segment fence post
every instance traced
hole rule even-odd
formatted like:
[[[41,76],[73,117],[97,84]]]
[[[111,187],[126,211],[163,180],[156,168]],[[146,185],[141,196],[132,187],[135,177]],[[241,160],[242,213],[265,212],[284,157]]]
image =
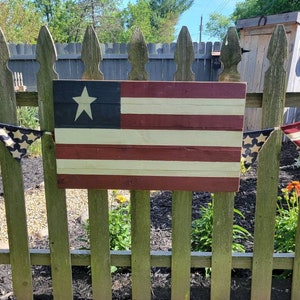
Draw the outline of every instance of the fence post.
[[[108,194],[107,190],[88,190],[89,223],[90,229],[91,266],[92,282],[93,298],[107,300],[112,298],[111,281],[111,267],[110,248],[109,225],[109,211]],[[81,59],[84,63],[84,71],[82,79],[99,80],[103,80],[103,75],[99,69],[99,65],[102,59],[100,44],[93,28],[90,25],[86,30],[83,41],[82,48]]]
[[[190,299],[190,280],[191,258],[191,225],[192,203],[192,191],[174,191],[172,197],[172,250],[171,273],[171,283],[172,281],[171,296],[171,300]],[[191,67],[194,60],[194,50],[190,34],[186,26],[183,26],[179,34],[174,55],[177,67],[174,77],[174,81],[195,81],[195,75],[192,70]]]
[[[131,203],[131,231],[132,241],[131,246],[132,252],[131,257],[132,279],[132,300],[146,299],[151,299],[151,276],[150,272],[151,268],[150,253],[150,191],[138,191],[131,191],[131,195],[130,199]],[[128,58],[132,66],[132,68],[128,75],[128,80],[148,80],[148,75],[145,69],[145,65],[148,60],[148,53],[146,44],[142,33],[138,27],[133,33],[131,38]]]
[[[280,160],[280,156],[282,141],[282,132],[279,130],[274,130],[259,153],[259,160],[257,174],[257,189],[255,218],[254,241],[252,276],[251,299],[258,299],[265,300],[270,299],[271,294],[274,242],[275,218],[277,197],[278,193],[278,184]],[[287,56],[287,39],[283,25],[277,25],[270,41],[267,56],[270,62],[270,66],[265,75],[262,108],[262,128],[270,128],[282,125],[285,104],[286,82],[286,72],[284,68],[284,64]]]
[[[212,246],[212,263],[211,286],[211,299],[214,300],[230,299],[231,283],[232,257],[232,236],[234,201],[234,193],[218,193],[220,192],[214,194],[213,221]],[[219,81],[239,81],[240,77],[237,69],[237,65],[241,59],[241,51],[238,37],[235,27],[230,27],[224,39],[221,50],[221,55],[220,59],[224,67],[223,71],[219,77]]]
[[[42,136],[42,150],[44,174],[46,203],[51,261],[51,269],[53,288],[53,294],[55,299],[73,299],[72,286],[72,278],[71,261],[69,247],[68,225],[65,190],[58,189],[57,185],[55,149],[53,138],[49,133]],[[56,60],[56,52],[51,35],[45,26],[41,28],[38,39],[36,52],[37,60],[40,64],[40,68],[37,75],[37,80],[38,96],[40,115],[40,128],[48,133],[54,132],[53,86],[52,81],[58,77],[53,68]]]
[[[10,253],[10,262],[12,269],[12,277],[14,293],[17,299],[32,299],[32,282],[31,267],[28,244],[28,239],[26,215],[24,192],[22,171],[20,162],[13,158],[4,144],[0,141],[0,153],[1,173],[3,184],[7,225]],[[13,75],[7,67],[9,57],[9,53],[6,41],[2,31],[0,28],[0,118],[0,122],[8,124],[17,125],[16,102],[13,80]]]

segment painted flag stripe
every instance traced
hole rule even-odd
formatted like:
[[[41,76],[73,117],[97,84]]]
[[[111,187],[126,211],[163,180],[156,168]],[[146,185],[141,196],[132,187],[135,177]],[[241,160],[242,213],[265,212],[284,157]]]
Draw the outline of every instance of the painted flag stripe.
[[[241,147],[242,136],[242,132],[232,131],[213,131],[173,130],[153,130],[115,129],[94,129],[78,128],[74,129],[70,128],[55,128],[55,140],[57,144],[72,144],[76,145],[83,144],[122,145],[139,145],[162,146],[204,146],[227,147]]]
[[[124,129],[157,129],[164,130],[162,129],[175,130],[225,130],[240,131],[243,126],[243,116],[235,116],[219,115],[221,116],[207,115],[209,116],[204,115],[200,116],[196,115],[170,115],[136,114],[121,114],[121,127]]]
[[[129,146],[107,145],[93,145],[87,144],[74,147],[74,145],[58,144],[56,147],[56,155],[57,159],[96,159],[135,160],[162,160],[169,161],[167,160],[186,161],[206,161],[235,162],[240,160],[241,151],[240,147],[188,147],[166,146]]]
[[[239,177],[239,170],[240,162],[209,162],[171,161],[129,160],[91,160],[61,159],[57,159],[57,174],[68,174],[91,175],[111,175],[134,176],[168,176],[205,177],[218,177],[220,173],[220,169],[224,170],[222,175],[225,177]]]
[[[222,99],[231,98],[245,98],[246,91],[245,88],[245,83],[215,82],[181,82],[171,81],[167,82],[143,81],[121,81],[121,97],[133,97],[172,98],[224,98]]]
[[[58,174],[58,185],[60,188],[103,189],[115,189],[116,187],[120,189],[139,189],[150,190],[154,187],[158,190],[180,190],[203,191],[226,192],[230,192],[238,189],[239,183],[239,178],[228,178],[220,177],[216,178],[200,177],[195,178],[193,177],[171,177],[173,178],[158,176],[122,176],[104,175],[106,176],[98,175],[74,175]]]
[[[244,104],[245,100],[236,98],[234,99],[225,99],[217,98],[219,99],[209,98],[207,99],[199,98],[145,98],[121,97],[121,113],[128,114],[150,114],[191,115],[243,115],[244,111]],[[219,102],[219,106],[215,104]]]

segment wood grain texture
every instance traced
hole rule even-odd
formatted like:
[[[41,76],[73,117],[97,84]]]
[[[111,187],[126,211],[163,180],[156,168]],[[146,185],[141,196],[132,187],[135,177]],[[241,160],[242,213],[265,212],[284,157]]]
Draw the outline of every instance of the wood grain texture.
[[[55,145],[52,136],[48,135],[42,135],[42,150],[44,174],[47,215],[49,236],[49,240],[51,255],[51,267],[53,290],[54,298],[71,300],[73,298],[72,285],[72,280],[71,261],[69,249],[69,242],[67,213],[65,191],[57,188],[55,154]],[[39,100],[40,122],[41,129],[52,133],[54,129],[54,120],[53,97],[52,80],[58,78],[53,66],[56,60],[56,52],[52,38],[46,26],[42,27],[40,31],[37,43],[37,60],[40,64],[40,68],[37,77],[37,84]]]
[[[264,145],[259,154],[258,172],[256,203],[254,241],[254,251],[252,273],[251,300],[257,299],[266,300],[271,298],[271,286],[273,261],[275,222],[276,201],[277,199],[279,171],[279,159],[282,141],[282,132],[279,130],[275,130]],[[270,42],[267,56],[270,62],[270,66],[265,75],[265,79],[262,112],[262,128],[269,128],[282,125],[285,102],[286,80],[286,72],[284,68],[287,52],[287,41],[285,31],[283,25],[278,25],[275,29]]]
[[[232,235],[234,200],[234,193],[225,193],[219,192],[214,194],[213,226],[212,239],[212,258],[211,291],[211,299],[214,300],[230,299],[231,283],[232,257]],[[240,76],[237,70],[237,66],[241,59],[241,51],[238,36],[235,28],[229,28],[222,45],[220,58],[224,67],[223,71],[219,77],[219,81],[240,81]]]
[[[191,224],[192,202],[192,192],[187,189],[184,191],[174,191],[172,197],[172,250],[171,273],[171,299],[174,300],[190,299],[190,279],[191,257]],[[179,81],[183,81],[194,80],[194,75],[191,69],[191,67],[194,56],[192,49],[192,41],[188,29],[184,26],[180,32],[175,52],[175,60],[177,64],[177,70],[174,76],[174,80]]]
[[[183,26],[179,34],[177,41],[176,49],[175,52],[174,57],[177,67],[177,69],[174,75],[174,80],[177,81],[194,81],[195,79],[195,75],[193,71],[192,70],[192,64],[194,60],[194,51],[192,42],[190,34],[187,27]]]
[[[14,294],[17,298],[26,300],[32,299],[32,285],[31,264],[29,254],[28,236],[23,181],[22,171],[20,162],[14,159],[2,142],[0,142],[0,161],[5,203],[6,216],[10,253],[10,262],[12,269],[12,279]],[[0,28],[0,118],[0,122],[17,125],[16,100],[14,91],[13,78],[12,74],[7,67],[9,57],[9,53],[4,35]]]
[[[98,184],[92,189],[88,190],[89,221],[90,235],[91,261],[92,286],[94,299],[102,299],[104,300],[112,298],[111,281],[111,267],[110,246],[109,223],[109,213],[108,190],[100,190]],[[102,60],[102,55],[99,42],[95,32],[93,28],[90,25],[86,30],[83,42],[81,58],[84,63],[85,70],[81,79],[90,80],[101,80],[105,78],[99,68]]]
[[[132,300],[138,300],[140,299],[151,300],[151,277],[150,270],[151,266],[150,253],[150,191],[132,190],[130,194],[131,216],[132,221],[131,225],[132,253],[131,257],[132,279]],[[148,53],[146,44],[143,35],[139,28],[136,28],[133,33],[131,38],[128,58],[131,64],[132,68],[128,75],[128,80],[148,80],[149,76],[146,71],[145,66],[148,60]]]

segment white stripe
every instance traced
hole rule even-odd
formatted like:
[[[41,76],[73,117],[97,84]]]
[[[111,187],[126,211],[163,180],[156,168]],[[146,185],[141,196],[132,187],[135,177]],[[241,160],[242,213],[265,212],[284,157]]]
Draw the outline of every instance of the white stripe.
[[[245,99],[219,99],[185,98],[137,98],[121,97],[121,114],[156,114],[179,115],[244,115]]]
[[[85,129],[79,128],[75,129],[61,128],[55,128],[55,140],[57,144],[78,144],[127,145],[142,145],[165,146],[216,146],[223,147],[241,147],[242,141],[242,131],[215,131],[179,130],[146,130],[124,129]]]
[[[298,132],[296,132],[287,134],[287,135],[291,141],[295,141],[300,140],[300,131]]]
[[[166,176],[201,177],[239,177],[240,167],[240,162],[193,162],[171,161],[153,161],[149,160],[145,161],[135,160],[93,160],[57,159],[57,174],[97,175],[103,175],[146,176]]]

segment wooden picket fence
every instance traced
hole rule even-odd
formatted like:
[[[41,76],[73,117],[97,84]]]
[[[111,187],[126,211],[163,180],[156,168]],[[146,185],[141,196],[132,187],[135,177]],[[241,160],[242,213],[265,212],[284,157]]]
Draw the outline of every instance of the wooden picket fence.
[[[130,191],[130,202],[132,213],[132,244],[131,251],[109,251],[109,224],[108,217],[109,209],[108,192],[104,190],[88,190],[88,197],[90,228],[90,250],[70,250],[69,245],[66,200],[65,190],[56,188],[55,148],[52,135],[42,135],[42,152],[50,250],[29,249],[21,164],[11,157],[4,145],[0,142],[0,154],[9,242],[9,250],[0,250],[0,264],[10,264],[12,269],[13,290],[16,298],[24,300],[33,298],[33,291],[31,265],[51,265],[51,270],[54,299],[72,299],[72,266],[91,266],[93,299],[112,299],[111,266],[131,266],[132,299],[151,299],[151,267],[171,267],[171,299],[190,299],[190,276],[191,268],[211,267],[211,300],[230,299],[232,269],[251,269],[252,273],[251,299],[256,300],[270,299],[272,274],[273,269],[292,269],[293,273],[291,299],[300,299],[300,231],[297,232],[295,253],[274,254],[274,230],[279,171],[279,154],[281,150],[282,133],[278,129],[271,136],[259,154],[257,186],[254,243],[254,253],[232,253],[232,233],[234,202],[234,193],[215,193],[212,253],[191,252],[191,225],[192,191],[174,191],[172,195],[172,251],[150,251],[150,191]],[[37,75],[37,92],[15,92],[12,73],[7,68],[10,56],[4,35],[0,31],[0,123],[17,124],[16,105],[39,106],[40,128],[48,132],[53,132],[54,128],[52,80],[58,77],[53,67],[57,59],[55,48],[50,34],[46,27],[42,27],[37,41],[36,58],[40,65]],[[266,73],[264,92],[247,94],[246,107],[262,107],[262,129],[281,125],[285,106],[300,107],[299,94],[285,94],[286,87],[284,64],[286,57],[287,42],[283,25],[277,25],[269,46],[268,58],[270,62],[270,66]],[[105,76],[99,71],[102,55],[97,38],[92,28],[88,27],[83,41],[81,58],[84,64],[83,79],[102,80]],[[241,59],[241,53],[238,37],[235,28],[230,28],[222,46],[221,57],[224,67],[223,73],[219,76],[221,81],[239,81],[237,66]],[[194,80],[195,76],[190,69],[194,59],[193,45],[187,28],[183,27],[178,38],[175,54],[177,68],[173,80],[180,81]],[[148,58],[147,50],[141,31],[135,30],[130,45],[129,58],[132,68],[127,78],[131,80],[148,80],[148,75],[144,67]]]

